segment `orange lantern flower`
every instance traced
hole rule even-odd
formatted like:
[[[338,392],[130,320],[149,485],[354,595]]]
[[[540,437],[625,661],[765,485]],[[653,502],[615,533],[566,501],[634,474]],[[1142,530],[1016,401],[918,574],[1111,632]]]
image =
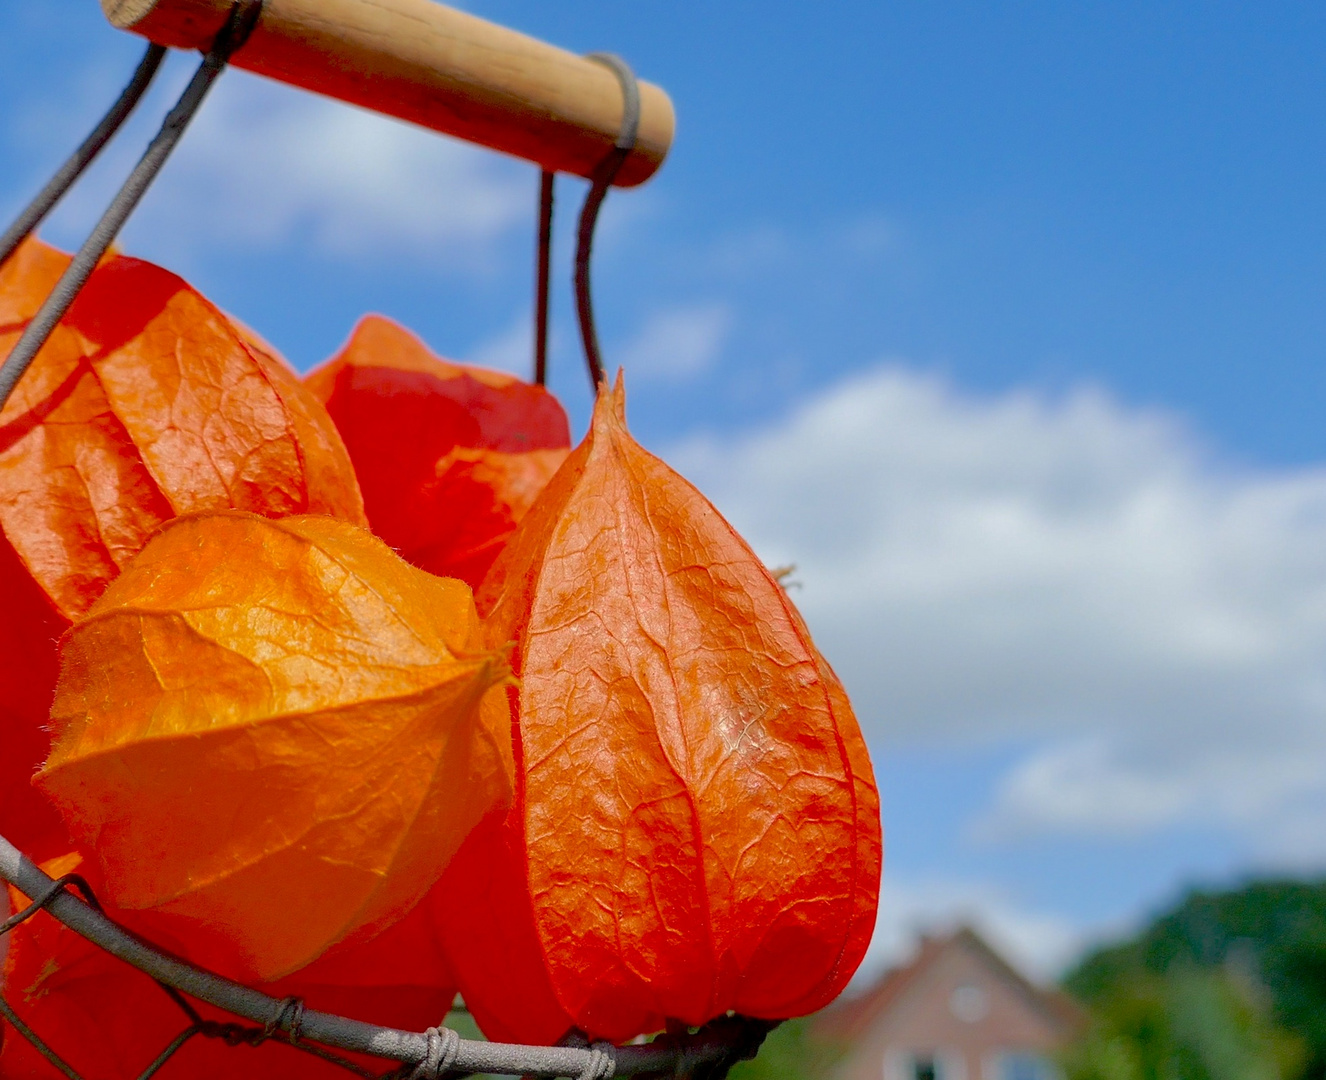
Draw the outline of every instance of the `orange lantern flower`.
[[[620,1040],[676,1020],[695,1026],[730,1010],[771,1020],[809,1013],[835,998],[858,966],[873,929],[881,861],[879,806],[865,745],[845,695],[782,588],[703,496],[629,437],[620,380],[615,391],[601,391],[589,435],[550,483],[493,567],[479,594],[489,646],[513,640],[519,685],[517,801],[505,827],[476,832],[437,892],[448,954],[462,991],[485,1031],[547,1042],[569,1020],[591,1035]],[[474,887],[461,865],[494,867],[492,888]],[[525,977],[542,966],[544,979]]]
[[[566,456],[571,442],[563,407],[545,389],[496,371],[444,362],[408,331],[380,315],[363,318],[338,356],[306,377],[306,384],[324,402],[344,440],[358,474],[369,520],[375,532],[411,563],[436,574],[461,578],[476,587],[518,522]]]
[[[317,512],[363,523],[362,501],[347,454],[326,411],[279,359],[250,343],[221,312],[177,276],[137,259],[114,256],[104,260],[0,413],[0,589],[6,616],[0,631],[0,803],[0,832],[34,854],[53,854],[69,846],[28,781],[49,747],[44,729],[54,686],[55,642],[71,621],[81,616],[159,525],[180,513],[233,507],[269,516]],[[8,354],[70,258],[31,238],[0,269],[0,361]]]
[[[110,1080],[133,1080],[191,1023],[186,1015],[150,977],[108,954],[42,911],[13,930],[0,988],[20,1019],[80,1074]],[[456,992],[438,949],[426,909],[417,909],[371,942],[324,957],[279,983],[259,987],[274,998],[299,997],[308,1008],[406,1030],[419,1030],[442,1023]],[[346,1074],[333,1065],[273,1040],[256,1048],[195,1036],[174,1056],[168,1074],[219,1080],[241,1074],[250,1080],[332,1080]],[[18,1031],[0,1022],[0,1075],[10,1080],[62,1080],[63,1076]],[[96,870],[75,853],[42,864],[53,878],[76,872],[91,876]],[[206,1019],[223,1023],[247,1023],[195,1000],[194,1007]],[[366,1068],[381,1072],[388,1064],[381,1059],[345,1054]],[[11,906],[20,910],[29,900],[10,887]]]
[[[479,624],[468,585],[413,569],[365,531],[327,517],[294,517],[276,521],[236,512],[181,517],[162,529],[64,638],[53,718],[56,741],[36,783],[60,806],[74,838],[101,859],[107,900],[152,938],[172,937],[188,959],[244,982],[270,982],[306,965],[336,943],[368,940],[421,900],[470,830],[488,811],[509,801],[512,770],[506,660],[481,648]]]

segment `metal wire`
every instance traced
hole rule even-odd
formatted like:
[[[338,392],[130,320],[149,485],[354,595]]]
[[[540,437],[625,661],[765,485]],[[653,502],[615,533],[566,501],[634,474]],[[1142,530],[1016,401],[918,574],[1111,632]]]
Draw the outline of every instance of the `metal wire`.
[[[138,1080],[148,1080],[157,1072],[193,1037],[201,1033],[197,1026],[186,1029],[177,1036],[139,1077]]]
[[[128,932],[65,889],[53,889],[54,881],[0,836],[0,877],[30,897],[47,897],[45,907],[52,916],[99,947],[178,992],[221,1009],[258,1027],[198,1024],[200,1034],[242,1039],[240,1033],[254,1030],[265,1039],[267,1029],[287,1043],[291,1034],[297,1034],[299,1049],[326,1055],[304,1042],[317,1042],[324,1048],[362,1053],[402,1063],[410,1069],[429,1061],[430,1040],[427,1034],[401,1031],[305,1009],[296,1028],[289,1004],[172,958]],[[775,1022],[725,1016],[686,1037],[664,1037],[646,1045],[613,1048],[541,1047],[458,1039],[453,1069],[465,1072],[579,1078],[592,1066],[604,1069],[604,1053],[613,1058],[607,1075],[620,1077],[654,1073],[685,1076],[703,1068],[706,1078],[721,1079],[734,1062],[753,1055]],[[691,1072],[675,1072],[681,1064]]]
[[[0,1014],[10,1026],[22,1036],[51,1064],[71,1080],[82,1080],[78,1073],[33,1032],[14,1012],[6,1001],[0,996]]]
[[[111,139],[132,112],[153,80],[166,53],[166,47],[153,43],[148,47],[133,76],[117,100],[85,139],[0,237],[0,263],[4,262],[27,236],[35,229]]]
[[[588,371],[595,391],[606,378],[593,315],[590,274],[590,262],[593,242],[599,211],[610,187],[622,165],[635,147],[640,120],[640,98],[638,84],[630,68],[619,57],[605,53],[591,53],[587,58],[609,67],[618,77],[623,93],[623,117],[621,130],[613,148],[595,169],[579,220],[574,279],[578,318]]]
[[[16,385],[70,306],[170,155],[233,52],[244,43],[262,11],[262,0],[238,0],[232,8],[229,19],[174,108],[168,113],[158,133],[52,291],[24,331],[0,370],[0,410]]]
[[[205,1019],[176,989],[158,981],[158,985],[176,1004],[191,1023],[174,1038],[137,1080],[148,1080],[193,1037],[200,1036],[221,1040],[230,1046],[248,1045],[255,1048],[270,1040],[281,1041],[292,1048],[317,1057],[367,1080],[379,1080],[377,1074],[321,1047],[302,1043],[299,1039],[304,1009],[303,1000],[293,997],[283,999],[267,1023],[261,1028]],[[70,885],[78,887],[89,907],[100,913],[102,909],[86,880],[79,875],[71,874],[55,880],[23,910],[0,923],[0,938],[45,908]],[[10,1004],[0,995],[0,1015],[48,1061],[72,1080],[81,1080],[76,1071],[30,1027],[15,1012]]]
[[[0,936],[4,935],[42,910],[54,899],[56,895],[70,885],[75,885],[84,895],[89,905],[98,911],[102,910],[100,905],[87,882],[80,875],[70,874],[54,880],[49,888],[30,903],[28,907],[6,919],[0,926]]]
[[[535,353],[534,380],[537,385],[546,386],[549,313],[549,290],[555,173],[543,169],[540,180],[538,248],[535,315]]]

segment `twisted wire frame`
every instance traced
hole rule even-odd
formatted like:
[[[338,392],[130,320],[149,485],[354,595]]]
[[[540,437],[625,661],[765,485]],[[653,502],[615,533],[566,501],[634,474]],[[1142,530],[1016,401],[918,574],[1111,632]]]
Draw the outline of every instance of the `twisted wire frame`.
[[[153,978],[181,1010],[183,1029],[139,1075],[139,1080],[149,1080],[194,1036],[218,1039],[231,1046],[257,1046],[274,1039],[367,1079],[429,1080],[480,1073],[601,1080],[608,1077],[667,1076],[721,1080],[735,1063],[754,1056],[775,1022],[732,1016],[719,1018],[699,1030],[665,1034],[644,1045],[615,1046],[572,1039],[554,1048],[463,1039],[456,1031],[439,1026],[423,1032],[406,1032],[306,1009],[298,998],[277,999],[175,959],[117,925],[102,912],[86,882],[75,874],[54,880],[0,836],[0,877],[29,898],[30,904],[0,924],[0,937],[43,910],[100,948]],[[83,1079],[0,995],[0,1015],[69,1080]],[[335,1051],[364,1053],[396,1064],[380,1074],[364,1068]],[[202,1017],[189,999],[204,1002],[238,1018],[235,1022],[215,1022]]]

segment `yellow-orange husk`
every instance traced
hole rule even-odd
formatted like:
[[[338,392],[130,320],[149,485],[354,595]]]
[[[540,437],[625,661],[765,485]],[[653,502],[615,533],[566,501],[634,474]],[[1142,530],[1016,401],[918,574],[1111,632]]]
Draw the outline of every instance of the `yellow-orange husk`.
[[[476,822],[510,798],[512,768],[506,661],[500,651],[484,650],[469,587],[412,568],[364,530],[326,517],[294,517],[274,521],[237,511],[182,517],[166,525],[64,638],[54,712],[55,746],[36,782],[60,807],[77,842],[98,856],[109,903],[135,913],[135,926],[180,941],[188,959],[245,982],[272,981],[306,965],[336,943],[366,941],[422,899]]]

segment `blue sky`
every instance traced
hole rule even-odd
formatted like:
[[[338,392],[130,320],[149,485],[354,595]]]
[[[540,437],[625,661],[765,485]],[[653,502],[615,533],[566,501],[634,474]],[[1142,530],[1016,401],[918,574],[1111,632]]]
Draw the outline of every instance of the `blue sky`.
[[[798,564],[798,599],[857,702],[883,785],[888,843],[881,958],[924,922],[970,915],[1038,971],[1049,972],[1085,940],[1125,927],[1193,882],[1223,883],[1260,869],[1320,872],[1326,864],[1326,452],[1324,448],[1326,293],[1326,9],[1305,3],[925,4],[490,1],[469,9],[577,51],[611,48],[672,93],[680,120],[674,154],[653,183],[608,199],[594,271],[607,362],[625,365],[636,434],[699,483],[770,561]],[[366,310],[394,315],[447,355],[525,370],[536,176],[532,168],[230,72],[123,238],[126,249],[176,269],[306,367],[330,354]],[[0,8],[0,212],[15,211],[119,89],[142,46],[105,25],[93,0],[47,0]],[[45,229],[48,240],[75,246],[194,63],[176,56],[137,121]],[[583,184],[560,182],[553,384],[580,425],[589,405],[569,307],[570,232]]]

